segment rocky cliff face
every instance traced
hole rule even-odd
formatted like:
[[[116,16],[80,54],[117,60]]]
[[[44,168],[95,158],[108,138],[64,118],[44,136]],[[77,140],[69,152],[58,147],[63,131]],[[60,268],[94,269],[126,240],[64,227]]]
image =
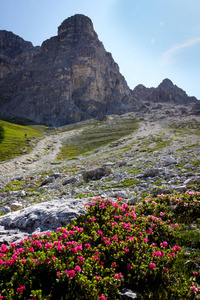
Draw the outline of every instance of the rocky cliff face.
[[[25,64],[30,63],[35,55],[39,54],[40,50],[40,47],[34,47],[31,42],[24,41],[23,39],[16,35],[11,32],[6,31],[1,29],[0,34],[0,78],[2,78],[6,76],[9,72],[13,72],[14,70],[18,70],[23,68]]]
[[[171,80],[167,79],[164,79],[160,85],[156,88],[147,88],[141,84],[136,87],[133,91],[133,96],[139,100],[140,101],[144,101],[148,103],[156,102],[162,102],[179,104],[183,104],[185,105],[198,102],[198,100],[194,97],[189,97],[186,93],[185,91],[173,84]]]
[[[120,74],[118,66],[114,61],[110,53],[106,52],[103,45],[99,40],[97,35],[93,28],[93,24],[89,18],[82,15],[76,15],[65,20],[58,28],[58,35],[47,40],[42,44],[40,55],[34,56],[31,63],[25,65],[23,69],[14,73],[11,73],[0,82],[0,111],[5,115],[15,115],[28,118],[37,122],[47,124],[53,126],[57,126],[77,122],[86,119],[112,113],[121,113],[136,109],[137,105],[131,92],[123,76]]]

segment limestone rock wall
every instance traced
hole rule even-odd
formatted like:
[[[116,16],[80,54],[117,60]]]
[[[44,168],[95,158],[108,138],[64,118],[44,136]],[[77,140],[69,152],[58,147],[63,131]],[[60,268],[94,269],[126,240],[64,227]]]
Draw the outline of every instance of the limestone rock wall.
[[[34,57],[31,63],[27,65],[21,70],[15,73],[11,73],[0,82],[0,111],[5,115],[15,115],[28,118],[37,122],[46,124],[52,126],[58,126],[73,123],[95,117],[112,113],[123,113],[132,110],[137,109],[137,104],[123,76],[120,74],[118,65],[114,61],[111,54],[105,51],[104,47],[93,28],[93,24],[89,18],[82,15],[76,15],[65,20],[58,28],[58,35],[47,40],[42,44],[40,54]]]

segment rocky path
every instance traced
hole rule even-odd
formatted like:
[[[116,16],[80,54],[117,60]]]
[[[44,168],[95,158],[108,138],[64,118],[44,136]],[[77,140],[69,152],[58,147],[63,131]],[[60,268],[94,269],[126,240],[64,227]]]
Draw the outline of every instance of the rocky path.
[[[59,152],[59,150],[62,145],[62,141],[81,131],[82,130],[74,130],[72,131],[62,132],[54,134],[50,134],[39,141],[31,153],[19,156],[9,161],[0,164],[0,184],[7,182],[13,177],[30,176],[31,173],[43,171],[48,168],[50,164],[54,161],[56,157]]]

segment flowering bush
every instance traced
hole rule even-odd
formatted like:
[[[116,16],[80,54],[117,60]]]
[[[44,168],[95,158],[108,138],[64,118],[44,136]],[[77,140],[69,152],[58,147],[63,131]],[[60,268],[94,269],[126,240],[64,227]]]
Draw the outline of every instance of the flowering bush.
[[[182,275],[177,272],[175,266],[177,261],[182,254],[181,247],[177,245],[172,223],[167,220],[166,208],[161,204],[169,201],[169,196],[159,196],[157,201],[145,200],[137,206],[131,206],[126,204],[120,199],[116,202],[106,199],[97,198],[87,205],[87,216],[80,216],[78,220],[63,228],[57,228],[57,232],[48,232],[41,234],[33,234],[32,238],[23,240],[17,245],[12,243],[9,247],[3,244],[0,248],[0,299],[120,299],[119,289],[123,287],[129,288],[138,293],[140,299],[187,299],[186,297],[194,297],[200,292],[193,279],[189,280],[184,279]],[[196,272],[193,276],[197,277]]]

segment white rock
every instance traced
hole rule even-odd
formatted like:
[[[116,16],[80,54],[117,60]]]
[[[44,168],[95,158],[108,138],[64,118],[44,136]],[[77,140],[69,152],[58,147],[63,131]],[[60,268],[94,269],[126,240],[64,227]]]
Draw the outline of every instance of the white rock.
[[[184,168],[185,169],[189,169],[193,168],[193,165],[188,163],[189,164],[184,165],[183,169]]]
[[[71,221],[72,218],[77,218],[81,214],[85,214],[85,208],[83,204],[87,202],[84,198],[83,200],[78,199],[74,199],[66,200],[60,199],[62,200],[54,200],[46,202],[36,204],[23,209],[5,215],[0,218],[0,226],[4,226],[8,228],[16,228],[21,230],[25,230],[26,232],[31,233],[35,231],[35,230],[39,228],[41,232],[48,230],[56,230],[56,228],[60,226],[64,226]]]
[[[178,162],[172,157],[170,156],[165,158],[165,163],[168,164],[175,164]]]

